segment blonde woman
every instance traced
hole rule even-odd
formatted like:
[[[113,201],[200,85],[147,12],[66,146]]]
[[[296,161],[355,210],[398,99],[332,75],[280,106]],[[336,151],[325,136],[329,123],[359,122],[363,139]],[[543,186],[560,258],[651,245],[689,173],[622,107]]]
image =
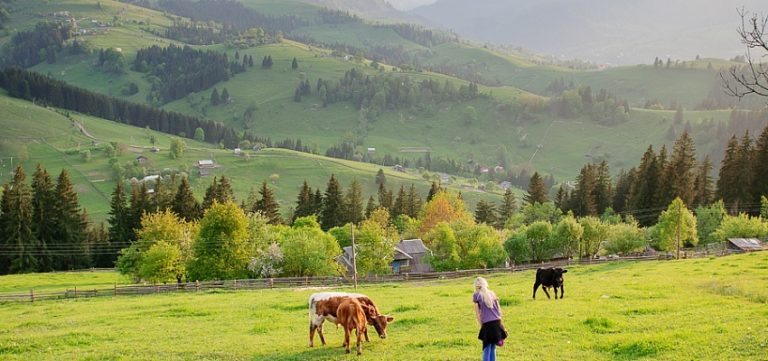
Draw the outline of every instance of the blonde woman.
[[[475,291],[473,298],[477,320],[480,326],[480,331],[478,337],[483,343],[483,361],[496,361],[496,345],[502,346],[507,334],[501,322],[502,313],[500,307],[498,298],[494,292],[489,289],[487,280],[479,276],[474,283]]]

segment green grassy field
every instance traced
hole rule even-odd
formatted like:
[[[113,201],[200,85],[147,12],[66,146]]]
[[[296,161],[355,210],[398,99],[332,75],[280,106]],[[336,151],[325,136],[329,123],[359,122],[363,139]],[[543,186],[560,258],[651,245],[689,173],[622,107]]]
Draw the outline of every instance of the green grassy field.
[[[343,332],[328,324],[325,331],[328,347],[307,348],[307,297],[316,290],[264,290],[49,301],[0,305],[0,358],[7,360],[285,360],[471,360],[480,358],[480,345],[472,303],[472,278],[458,280],[364,286],[360,290],[374,299],[382,311],[396,317],[385,340],[373,339],[363,346],[363,356],[346,356],[341,347]],[[536,360],[764,360],[768,339],[768,252],[759,253],[707,259],[572,266],[566,276],[566,296],[563,300],[548,300],[540,292],[536,301],[530,299],[534,271],[492,275],[488,281],[501,300],[504,322],[511,336],[498,352],[500,359]]]

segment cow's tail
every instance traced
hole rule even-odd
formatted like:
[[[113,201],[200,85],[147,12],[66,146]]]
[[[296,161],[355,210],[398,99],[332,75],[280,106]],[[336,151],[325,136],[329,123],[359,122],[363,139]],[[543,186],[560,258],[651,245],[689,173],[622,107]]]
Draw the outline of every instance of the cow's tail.
[[[313,298],[314,295],[311,295],[309,299],[308,312],[309,310],[308,314],[310,323],[312,323],[313,319],[313,313],[314,315],[316,309],[316,305]]]

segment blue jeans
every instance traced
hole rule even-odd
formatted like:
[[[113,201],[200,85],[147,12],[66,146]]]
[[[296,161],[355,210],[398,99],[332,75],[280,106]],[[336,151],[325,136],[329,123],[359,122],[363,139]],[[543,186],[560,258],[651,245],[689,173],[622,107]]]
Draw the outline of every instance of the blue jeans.
[[[488,344],[483,350],[483,361],[496,361],[496,345],[494,344]]]

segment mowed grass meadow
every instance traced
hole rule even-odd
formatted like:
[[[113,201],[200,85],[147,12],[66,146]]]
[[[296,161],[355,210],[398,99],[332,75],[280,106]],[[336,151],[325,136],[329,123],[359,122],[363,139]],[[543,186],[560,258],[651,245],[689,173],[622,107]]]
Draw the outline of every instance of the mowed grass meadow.
[[[360,290],[373,298],[383,312],[396,316],[387,340],[379,340],[371,328],[372,341],[363,345],[363,356],[344,355],[341,330],[326,324],[327,347],[308,348],[307,298],[318,290],[298,289],[208,292],[1,304],[0,314],[0,360],[403,360],[477,360],[481,352],[471,300],[473,278],[458,280],[362,286]],[[540,292],[536,301],[530,299],[534,271],[490,275],[489,284],[499,294],[510,339],[498,352],[499,360],[768,360],[768,252],[741,255],[680,261],[626,262],[570,267],[566,277],[566,297],[562,300],[549,300]],[[0,285],[12,278],[19,288],[26,286],[17,277],[46,282],[38,275],[0,277]],[[70,274],[63,280],[71,284],[76,274]],[[83,283],[93,282],[85,272]]]

